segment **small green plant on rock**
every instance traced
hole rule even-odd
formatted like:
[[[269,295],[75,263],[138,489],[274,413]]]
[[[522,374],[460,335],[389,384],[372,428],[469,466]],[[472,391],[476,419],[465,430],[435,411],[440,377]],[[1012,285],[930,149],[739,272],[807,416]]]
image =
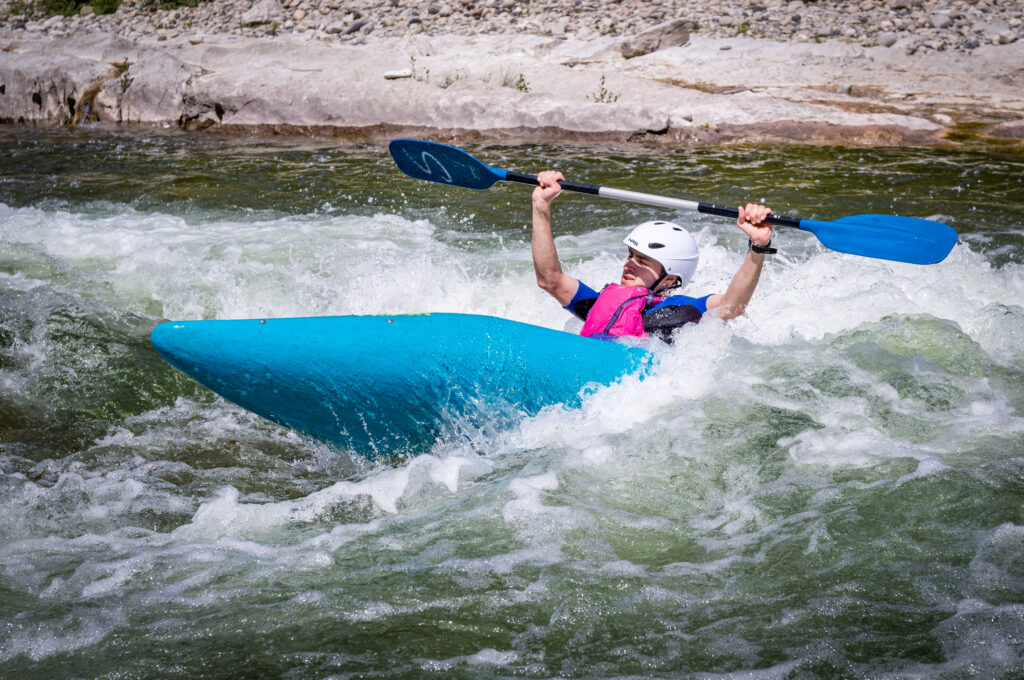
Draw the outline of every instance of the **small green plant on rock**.
[[[614,93],[606,88],[606,77],[602,74],[600,82],[600,88],[595,94],[589,95],[586,98],[596,103],[614,103],[619,99],[620,95],[619,93]]]
[[[437,86],[442,89],[446,89],[459,80],[464,76],[457,70],[454,75],[450,74],[446,75],[444,79]]]
[[[422,76],[416,74],[416,60],[415,56],[410,56],[410,63],[409,70],[411,73],[414,80],[421,82],[429,82],[430,73],[430,69],[425,69]]]
[[[506,73],[503,77],[501,83],[502,87],[507,87],[515,89],[520,92],[525,93],[529,93],[531,88],[523,73],[519,73],[517,79],[513,79],[513,75],[510,73]]]
[[[119,82],[121,89],[121,93],[124,94],[133,82],[134,78],[128,74],[131,63],[126,57],[123,62],[113,64],[116,70],[115,76],[119,76]]]

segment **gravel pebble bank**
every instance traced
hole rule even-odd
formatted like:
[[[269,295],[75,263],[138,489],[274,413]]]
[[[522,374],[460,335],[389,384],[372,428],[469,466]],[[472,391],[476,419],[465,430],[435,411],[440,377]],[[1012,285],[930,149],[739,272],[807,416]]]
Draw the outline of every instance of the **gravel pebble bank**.
[[[124,0],[115,14],[97,16],[87,4],[77,16],[38,18],[17,13],[26,3],[0,0],[0,28],[42,33],[54,37],[93,32],[116,34],[129,39],[155,36],[162,39],[209,34],[225,34],[251,37],[296,34],[312,39],[358,44],[368,37],[401,37],[423,34],[477,35],[519,33],[570,37],[581,41],[604,36],[631,36],[661,22],[681,18],[691,21],[693,35],[723,38],[742,35],[780,41],[800,42],[833,40],[864,45],[894,46],[911,54],[919,50],[971,50],[980,46],[1012,43],[1024,34],[1024,4],[1018,0],[865,0],[858,2],[805,2],[801,0],[766,0],[757,3],[738,0],[622,0],[614,3],[585,0],[461,0],[406,2],[391,0],[208,0],[190,8],[161,9],[157,1]]]

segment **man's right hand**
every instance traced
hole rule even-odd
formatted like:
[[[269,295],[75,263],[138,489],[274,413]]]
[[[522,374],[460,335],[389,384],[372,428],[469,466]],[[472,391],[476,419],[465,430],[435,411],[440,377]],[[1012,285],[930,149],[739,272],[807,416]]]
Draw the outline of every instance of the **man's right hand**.
[[[562,173],[555,171],[543,171],[538,176],[538,185],[533,192],[531,248],[538,286],[553,296],[563,306],[567,305],[576,294],[579,284],[578,280],[564,273],[558,257],[551,226],[551,203],[561,191],[558,181],[564,179]]]

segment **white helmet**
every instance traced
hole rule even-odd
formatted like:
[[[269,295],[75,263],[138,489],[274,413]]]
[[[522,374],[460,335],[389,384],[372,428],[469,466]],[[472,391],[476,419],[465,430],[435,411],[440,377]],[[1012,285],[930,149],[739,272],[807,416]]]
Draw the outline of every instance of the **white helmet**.
[[[696,241],[689,233],[677,224],[660,220],[646,222],[635,227],[624,240],[625,244],[633,249],[658,261],[664,268],[667,274],[679,277],[681,286],[685,286],[691,279],[698,265],[699,251]]]

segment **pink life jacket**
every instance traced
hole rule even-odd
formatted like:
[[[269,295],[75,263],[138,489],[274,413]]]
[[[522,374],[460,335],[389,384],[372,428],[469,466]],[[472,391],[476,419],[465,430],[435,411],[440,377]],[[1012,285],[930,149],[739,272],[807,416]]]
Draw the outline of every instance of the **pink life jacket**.
[[[582,336],[599,338],[613,336],[648,337],[648,333],[644,331],[643,315],[646,308],[665,299],[654,295],[653,291],[641,286],[623,286],[619,284],[609,284],[602,291],[588,314],[581,333]]]

